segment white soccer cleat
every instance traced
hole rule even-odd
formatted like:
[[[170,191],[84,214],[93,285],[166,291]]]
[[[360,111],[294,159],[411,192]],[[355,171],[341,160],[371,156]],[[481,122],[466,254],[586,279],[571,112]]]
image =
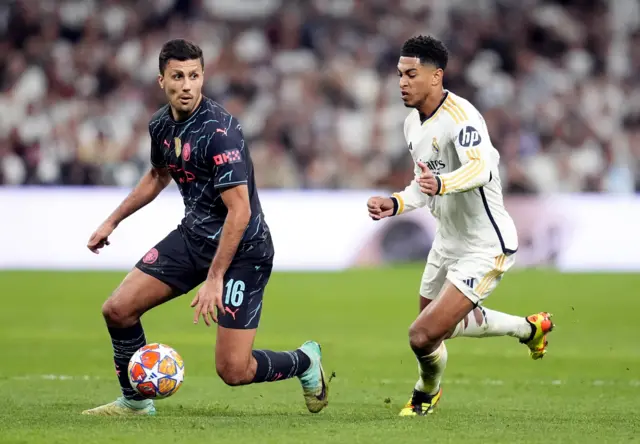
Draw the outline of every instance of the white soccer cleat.
[[[121,397],[112,402],[92,409],[86,410],[82,412],[83,415],[104,416],[152,416],[156,414],[156,410],[153,401],[149,400],[139,401],[131,401]],[[141,405],[138,409],[134,405]]]

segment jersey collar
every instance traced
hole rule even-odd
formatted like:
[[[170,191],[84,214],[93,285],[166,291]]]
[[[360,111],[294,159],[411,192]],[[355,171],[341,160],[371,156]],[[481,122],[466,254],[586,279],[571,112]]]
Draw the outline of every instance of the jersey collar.
[[[419,111],[419,115],[421,124],[425,123],[437,114],[438,112],[442,107],[448,96],[449,92],[448,90],[444,89],[444,94],[440,102],[434,111],[427,116]]]

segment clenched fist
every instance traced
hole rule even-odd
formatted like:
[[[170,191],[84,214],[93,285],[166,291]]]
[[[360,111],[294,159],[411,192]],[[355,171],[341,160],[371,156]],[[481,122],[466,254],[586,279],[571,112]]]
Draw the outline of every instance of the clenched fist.
[[[375,196],[368,199],[367,204],[368,212],[370,217],[374,220],[379,220],[388,217],[392,216],[394,211],[394,204],[392,198],[383,197],[379,197]]]

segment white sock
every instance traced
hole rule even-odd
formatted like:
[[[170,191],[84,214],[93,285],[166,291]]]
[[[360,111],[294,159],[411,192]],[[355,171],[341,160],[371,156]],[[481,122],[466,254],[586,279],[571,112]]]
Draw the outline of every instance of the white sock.
[[[528,339],[531,334],[531,326],[524,317],[515,316],[481,307],[478,307],[468,314],[466,318],[459,323],[450,337],[472,337],[477,338],[499,336],[510,336],[522,339]]]
[[[442,342],[438,348],[432,353],[422,357],[417,357],[419,365],[419,373],[420,377],[415,386],[416,390],[432,395],[436,394],[440,387],[440,382],[446,366],[448,355],[444,342]]]

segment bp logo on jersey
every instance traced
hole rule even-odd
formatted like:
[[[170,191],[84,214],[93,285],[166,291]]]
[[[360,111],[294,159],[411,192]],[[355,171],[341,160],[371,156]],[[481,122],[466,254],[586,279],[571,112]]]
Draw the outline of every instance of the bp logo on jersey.
[[[459,133],[458,138],[458,142],[460,146],[465,147],[473,147],[478,146],[481,142],[481,137],[478,131],[474,127],[470,126],[466,126],[466,127],[462,129]]]

